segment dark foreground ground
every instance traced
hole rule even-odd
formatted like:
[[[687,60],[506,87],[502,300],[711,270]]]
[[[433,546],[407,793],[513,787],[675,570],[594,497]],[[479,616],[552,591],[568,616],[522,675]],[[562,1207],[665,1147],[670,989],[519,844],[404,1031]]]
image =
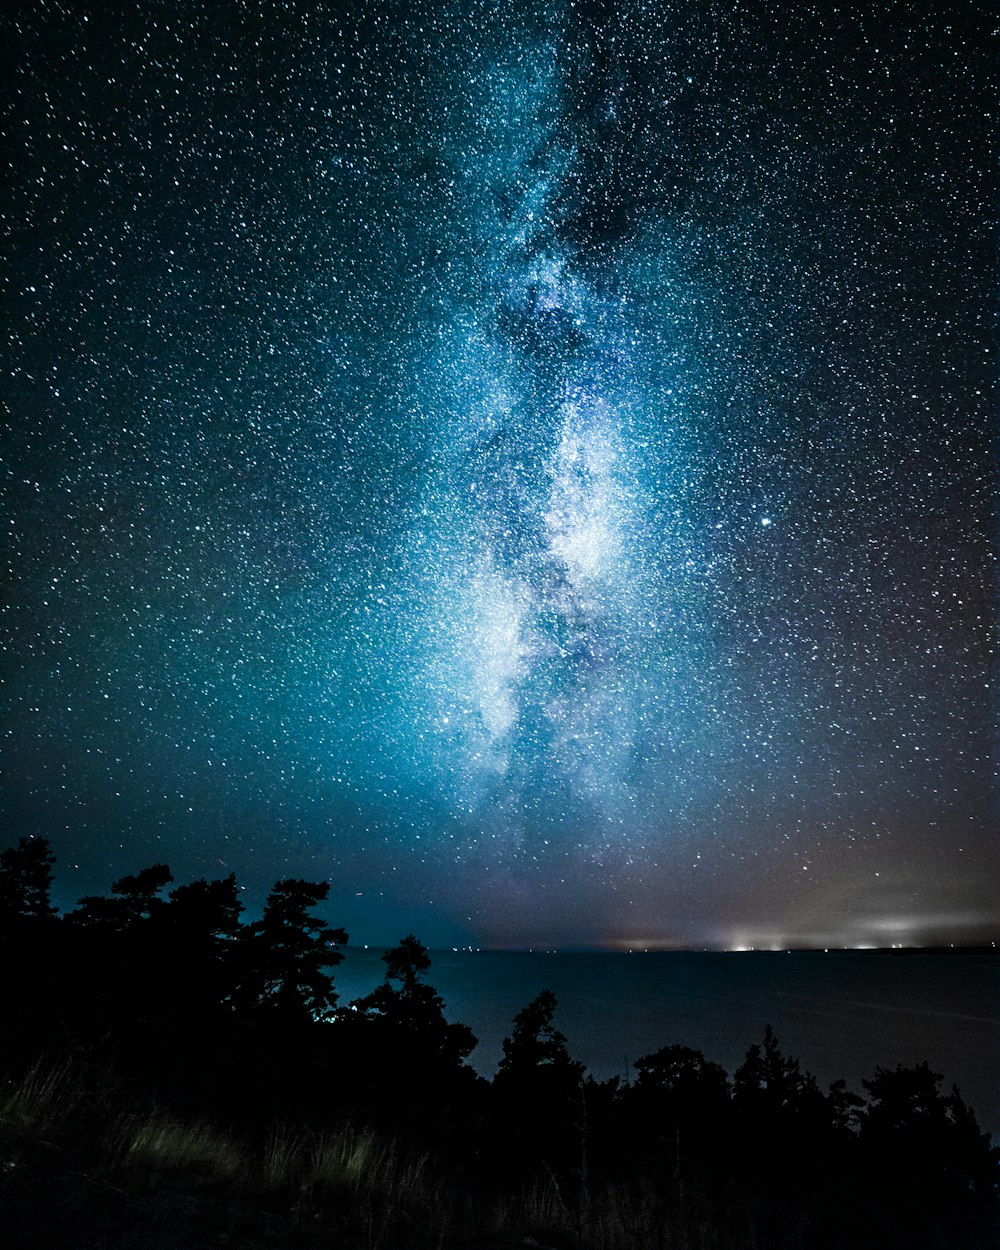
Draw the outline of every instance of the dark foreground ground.
[[[146,1103],[142,1111],[126,1105],[119,1090],[81,1088],[66,1066],[34,1071],[19,1083],[8,1083],[0,1109],[0,1211],[4,1245],[12,1250],[329,1250],[514,1250],[888,1250],[994,1250],[998,1238],[996,1154],[972,1125],[945,1116],[935,1127],[920,1124],[907,1144],[896,1130],[896,1157],[874,1161],[860,1149],[860,1129],[825,1158],[795,1158],[809,1144],[785,1123],[794,1140],[783,1144],[762,1131],[758,1156],[719,1142],[717,1155],[691,1125],[631,1126],[642,1141],[642,1154],[574,1125],[569,1157],[553,1123],[535,1124],[521,1161],[503,1156],[510,1142],[476,1143],[473,1133],[464,1139],[465,1156],[421,1150],[412,1123],[400,1138],[346,1121],[323,1128],[290,1124],[238,1131]],[[583,1095],[595,1120],[601,1115],[601,1085]],[[474,1128],[495,1135],[497,1113],[484,1115]]]
[[[169,868],[154,864],[60,917],[48,903],[52,857],[42,839],[0,852],[0,1246],[8,1250],[528,1250],[997,1250],[1000,1156],[968,1105],[925,1062],[876,1067],[857,1091],[841,1079],[819,1081],[783,1049],[769,1024],[730,1070],[668,1037],[629,1064],[628,1078],[595,1079],[573,1055],[555,1023],[557,998],[545,988],[512,1016],[495,1073],[489,1081],[468,1063],[476,1043],[471,1028],[447,1018],[444,999],[429,982],[430,954],[412,934],[382,956],[383,980],[367,994],[342,1002],[332,980],[348,936],[314,914],[329,887],[292,879],[276,883],[259,922],[244,922],[235,877],[172,888]]]

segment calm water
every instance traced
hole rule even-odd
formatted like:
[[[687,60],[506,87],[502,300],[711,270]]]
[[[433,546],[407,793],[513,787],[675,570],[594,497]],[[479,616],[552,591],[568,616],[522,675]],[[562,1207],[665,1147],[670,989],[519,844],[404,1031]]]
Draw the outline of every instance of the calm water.
[[[876,1067],[927,1062],[974,1107],[981,1126],[1000,1136],[1000,952],[964,952],[893,955],[884,952],[565,954],[435,952],[428,977],[445,999],[449,1018],[470,1025],[480,1040],[469,1061],[484,1075],[493,1075],[514,1014],[544,988],[552,989],[560,1002],[554,1022],[567,1037],[570,1050],[598,1079],[625,1072],[626,1063],[671,1042],[695,1047],[733,1073],[751,1042],[761,1040],[766,1023],[772,1023],[784,1053],[793,1055],[824,1084],[843,1076],[857,1092]],[[382,977],[381,949],[352,949],[335,975],[342,1004],[369,991]]]

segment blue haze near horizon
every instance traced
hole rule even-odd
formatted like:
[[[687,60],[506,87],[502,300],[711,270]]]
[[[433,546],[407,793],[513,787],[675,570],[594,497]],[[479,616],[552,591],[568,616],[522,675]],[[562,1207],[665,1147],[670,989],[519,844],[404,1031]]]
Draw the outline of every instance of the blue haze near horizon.
[[[1000,954],[994,951],[938,952],[896,955],[887,952],[621,953],[468,952],[434,951],[428,978],[445,1000],[448,1019],[468,1024],[480,1039],[468,1062],[483,1076],[493,1076],[515,1013],[546,987],[559,999],[554,1024],[566,1035],[569,1051],[598,1079],[626,1075],[627,1065],[669,1043],[691,1046],[734,1073],[751,1042],[761,1042],[766,1024],[772,1024],[782,1048],[816,1076],[822,1089],[841,1076],[859,1095],[876,1068],[925,1062],[942,1076],[945,1093],[955,1084],[983,1127],[1000,1139]],[[381,950],[351,948],[334,975],[342,1006],[369,991],[382,977]]]

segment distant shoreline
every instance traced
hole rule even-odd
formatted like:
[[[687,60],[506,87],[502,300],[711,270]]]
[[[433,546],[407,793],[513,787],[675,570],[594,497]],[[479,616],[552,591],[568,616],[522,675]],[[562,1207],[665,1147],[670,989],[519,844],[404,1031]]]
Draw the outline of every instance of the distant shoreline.
[[[899,956],[950,954],[996,954],[999,948],[997,942],[989,943],[907,946],[757,947],[643,947],[571,946],[551,948],[539,947],[469,946],[450,947],[444,946],[428,948],[434,954],[577,955],[735,955],[758,954],[764,955],[783,954],[877,954]],[[379,950],[383,944],[369,943],[364,945],[351,944],[344,948],[346,952]],[[384,945],[388,948],[393,943],[387,941]]]

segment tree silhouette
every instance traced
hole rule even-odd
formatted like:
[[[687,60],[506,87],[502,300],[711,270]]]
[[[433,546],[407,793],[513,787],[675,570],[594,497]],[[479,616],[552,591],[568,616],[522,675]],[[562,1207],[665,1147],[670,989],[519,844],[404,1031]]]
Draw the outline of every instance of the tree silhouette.
[[[62,996],[58,991],[67,968],[62,943],[62,926],[50,901],[53,857],[48,840],[40,838],[20,838],[16,847],[9,847],[0,852],[0,1020],[0,1065],[20,1066],[24,1061],[35,1061],[57,1030]]]
[[[110,896],[85,896],[65,918],[72,978],[66,989],[66,1007],[82,1036],[118,1055],[120,1061],[132,1071],[144,1065],[154,1037],[157,1047],[165,1046],[166,1029],[165,1020],[173,981],[173,951],[165,940],[160,923],[169,905],[161,893],[174,877],[165,864],[155,864],[113,882]]]
[[[267,1012],[291,1021],[324,1020],[332,1016],[338,998],[326,969],[339,965],[343,958],[341,948],[349,940],[343,928],[333,928],[325,921],[310,914],[311,908],[328,897],[329,885],[297,879],[286,879],[276,883],[267,899],[261,919],[243,930],[238,960],[239,983],[233,1000],[241,1010],[253,1013]]]
[[[515,1015],[511,1035],[502,1042],[503,1054],[493,1084],[493,1102],[499,1136],[500,1169],[509,1173],[557,1177],[559,1184],[583,1192],[588,1132],[588,1105],[583,1077],[584,1065],[570,1058],[565,1037],[552,1023],[558,1000],[547,988]]]
[[[211,881],[202,879],[180,886],[170,892],[168,905],[156,917],[159,939],[163,948],[165,984],[160,988],[165,1005],[171,1008],[179,1024],[206,1023],[231,1008],[235,987],[237,942],[240,932],[240,915],[242,911],[235,874]]]
[[[841,1078],[830,1083],[826,1100],[829,1114],[831,1131],[836,1135],[843,1137],[856,1131],[859,1123],[859,1110],[865,1106],[865,1100],[848,1088],[845,1080]]]
[[[355,1001],[351,1006],[382,1028],[400,1050],[401,1055],[408,1054],[412,1063],[442,1063],[446,1066],[461,1064],[477,1044],[477,1040],[468,1025],[447,1022],[444,1012],[444,1001],[434,988],[422,979],[431,964],[427,948],[411,933],[381,957],[386,967],[384,982],[369,994]]]
[[[1000,1188],[1000,1149],[993,1147],[955,1088],[949,1096],[940,1092],[941,1077],[924,1063],[910,1067],[877,1068],[873,1079],[862,1082],[869,1094],[868,1107],[862,1112],[859,1139],[865,1176],[874,1189],[873,1222],[879,1226],[880,1244],[895,1247],[936,1244],[963,1249],[993,1245]]]
[[[635,1061],[636,1081],[618,1090],[619,1121],[612,1129],[624,1147],[618,1166],[626,1171],[671,1178],[672,1182],[685,1183],[694,1171],[714,1166],[719,1152],[719,1143],[730,1138],[731,1104],[730,1087],[726,1071],[706,1058],[698,1051],[682,1045],[668,1045]]]
[[[552,991],[546,989],[514,1016],[512,1035],[502,1042],[503,1056],[499,1064],[498,1075],[502,1082],[517,1082],[537,1076],[541,1072],[547,1071],[575,1082],[583,1074],[584,1066],[570,1058],[565,1036],[551,1024],[558,1001]]]
[[[802,1073],[797,1059],[783,1054],[769,1023],[765,1030],[763,1045],[751,1044],[743,1063],[734,1073],[733,1090],[734,1131],[731,1156],[734,1168],[748,1186],[747,1201],[754,1211],[757,1236],[763,1244],[799,1244],[805,1219],[802,1196],[827,1183],[823,1172],[828,1158],[825,1149],[830,1119],[829,1108],[811,1073]]]
[[[87,896],[80,899],[77,908],[67,916],[71,924],[105,932],[135,931],[136,926],[159,916],[167,905],[160,892],[174,879],[170,870],[165,864],[155,864],[132,875],[128,875],[113,882],[111,888],[112,896]]]
[[[50,903],[52,867],[55,862],[48,840],[42,837],[32,838],[21,837],[16,847],[7,848],[0,853],[0,924],[5,925],[22,920],[47,920],[56,917],[56,910]]]
[[[210,948],[235,939],[238,935],[243,907],[239,899],[235,873],[226,877],[210,881],[202,879],[180,886],[171,891],[165,917],[175,938],[181,941],[203,943]]]
[[[382,959],[386,966],[385,978],[387,982],[399,982],[399,993],[404,996],[412,994],[420,983],[419,977],[431,967],[431,961],[427,949],[413,934],[403,937],[397,947],[384,952]]]
[[[729,1083],[724,1069],[719,1065],[706,1059],[699,1051],[680,1045],[668,1045],[650,1055],[637,1059],[634,1065],[637,1072],[636,1089],[647,1095],[654,1091],[680,1099],[706,1101],[713,1099],[728,1099]]]
[[[748,1049],[744,1062],[734,1073],[734,1096],[738,1105],[750,1109],[774,1114],[782,1110],[797,1110],[804,1097],[817,1092],[813,1076],[801,1073],[798,1059],[783,1055],[770,1023],[765,1028],[763,1047],[755,1043]]]

